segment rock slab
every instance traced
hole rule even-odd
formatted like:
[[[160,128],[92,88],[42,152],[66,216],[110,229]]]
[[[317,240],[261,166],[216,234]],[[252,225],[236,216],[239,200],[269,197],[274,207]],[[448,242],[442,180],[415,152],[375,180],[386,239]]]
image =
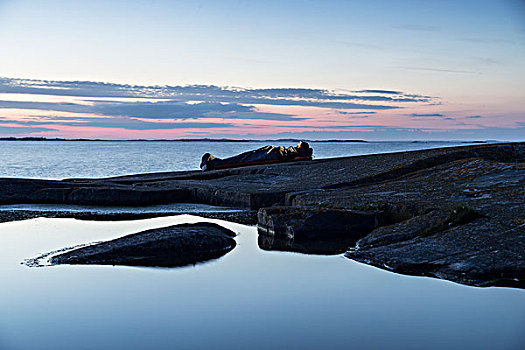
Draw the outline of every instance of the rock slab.
[[[50,260],[52,264],[81,264],[142,266],[157,267],[178,267],[203,262],[221,257],[233,249],[236,245],[234,232],[213,223],[199,223],[197,224],[184,224],[149,230],[129,235],[109,241],[96,244],[66,252],[53,257]]]

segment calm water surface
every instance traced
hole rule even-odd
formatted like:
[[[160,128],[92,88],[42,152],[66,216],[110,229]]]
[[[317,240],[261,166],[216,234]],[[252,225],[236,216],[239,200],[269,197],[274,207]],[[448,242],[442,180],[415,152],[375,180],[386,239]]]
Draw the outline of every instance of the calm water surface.
[[[188,170],[198,170],[202,155],[207,152],[219,157],[227,157],[267,145],[267,142],[164,142],[139,142],[135,141],[115,142],[93,142],[13,141],[0,141],[0,177],[14,177],[59,179],[75,177],[104,177],[140,173]],[[328,143],[312,142],[311,145],[314,150],[314,158],[323,158],[414,150],[462,145],[467,143],[455,142],[378,142],[356,143]],[[291,143],[281,143],[285,146],[296,145]]]
[[[0,224],[0,246],[4,248],[0,258],[0,349],[261,349],[265,348],[318,349],[342,348],[357,349],[523,349],[525,341],[525,292],[517,289],[467,287],[436,279],[402,276],[351,261],[341,256],[309,256],[300,254],[263,251],[257,248],[255,228],[222,221],[201,219],[194,216],[183,215],[136,221],[112,222],[81,221],[70,219],[38,219]],[[237,232],[238,246],[230,253],[214,262],[178,269],[161,269],[103,266],[62,266],[30,268],[20,262],[59,248],[93,241],[109,239],[145,229],[195,221],[214,221]]]

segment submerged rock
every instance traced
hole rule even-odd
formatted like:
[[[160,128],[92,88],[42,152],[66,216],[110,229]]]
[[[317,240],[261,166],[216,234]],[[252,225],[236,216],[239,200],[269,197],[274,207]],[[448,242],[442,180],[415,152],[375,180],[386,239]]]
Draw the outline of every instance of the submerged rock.
[[[233,249],[236,245],[234,238],[235,233],[221,226],[211,223],[198,223],[196,224],[184,224],[149,230],[129,235],[109,241],[77,249],[52,257],[50,261],[54,264],[82,264],[115,265],[170,267],[178,267],[202,262],[221,257]]]

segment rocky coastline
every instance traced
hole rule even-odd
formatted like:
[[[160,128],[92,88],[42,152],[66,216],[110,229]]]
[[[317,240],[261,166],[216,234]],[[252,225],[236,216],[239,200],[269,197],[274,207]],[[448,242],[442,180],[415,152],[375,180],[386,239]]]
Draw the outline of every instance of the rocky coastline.
[[[202,172],[198,171],[142,174],[101,179],[69,179],[57,181],[5,178],[0,179],[0,205],[17,204],[56,204],[140,206],[178,202],[199,203],[244,209],[244,214],[230,213],[230,218],[244,215],[244,223],[257,223],[259,230],[259,245],[262,249],[295,251],[312,254],[344,254],[348,258],[403,274],[431,276],[473,286],[509,286],[525,289],[525,143],[507,143],[478,145],[266,165]],[[1,211],[0,220],[7,221],[31,217],[31,213]]]

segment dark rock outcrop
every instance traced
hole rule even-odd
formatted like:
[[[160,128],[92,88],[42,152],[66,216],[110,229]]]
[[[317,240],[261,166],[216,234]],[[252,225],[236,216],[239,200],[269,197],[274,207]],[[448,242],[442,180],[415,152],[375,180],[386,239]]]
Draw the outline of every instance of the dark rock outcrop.
[[[389,207],[396,208],[406,208],[405,213],[398,216],[399,222],[385,220],[383,224],[358,241],[357,246],[345,254],[348,258],[400,273],[436,277],[474,286],[508,286],[525,288],[525,165],[522,161],[513,163],[475,158],[454,161],[411,173],[395,179],[366,185],[345,187],[337,190],[305,193],[295,196],[294,203],[299,206],[316,204],[360,209]]]
[[[199,223],[197,224],[185,224],[144,231],[109,241],[91,245],[54,256],[50,260],[52,264],[84,264],[107,265],[148,266],[163,267],[176,267],[199,263],[221,257],[233,249],[236,244],[234,239],[235,233],[218,225],[210,223]]]
[[[523,231],[519,235],[512,231],[500,232],[494,224],[488,218],[481,218],[466,224],[453,227],[430,236],[418,235],[413,238],[393,241],[387,244],[374,245],[362,242],[357,249],[346,253],[346,257],[395,272],[404,274],[430,276],[449,280],[464,284],[479,286],[505,286],[525,288],[525,271]]]
[[[270,207],[259,212],[260,248],[318,253],[341,252],[358,240],[357,248],[348,250],[346,257],[406,274],[428,275],[477,286],[504,285],[524,287],[525,253],[525,143],[489,144],[329,159],[201,172],[182,172],[147,174],[100,179],[71,179],[60,181],[50,181],[26,179],[0,179],[0,204],[40,203],[114,205],[144,205],[174,202],[193,202],[255,210]]]

